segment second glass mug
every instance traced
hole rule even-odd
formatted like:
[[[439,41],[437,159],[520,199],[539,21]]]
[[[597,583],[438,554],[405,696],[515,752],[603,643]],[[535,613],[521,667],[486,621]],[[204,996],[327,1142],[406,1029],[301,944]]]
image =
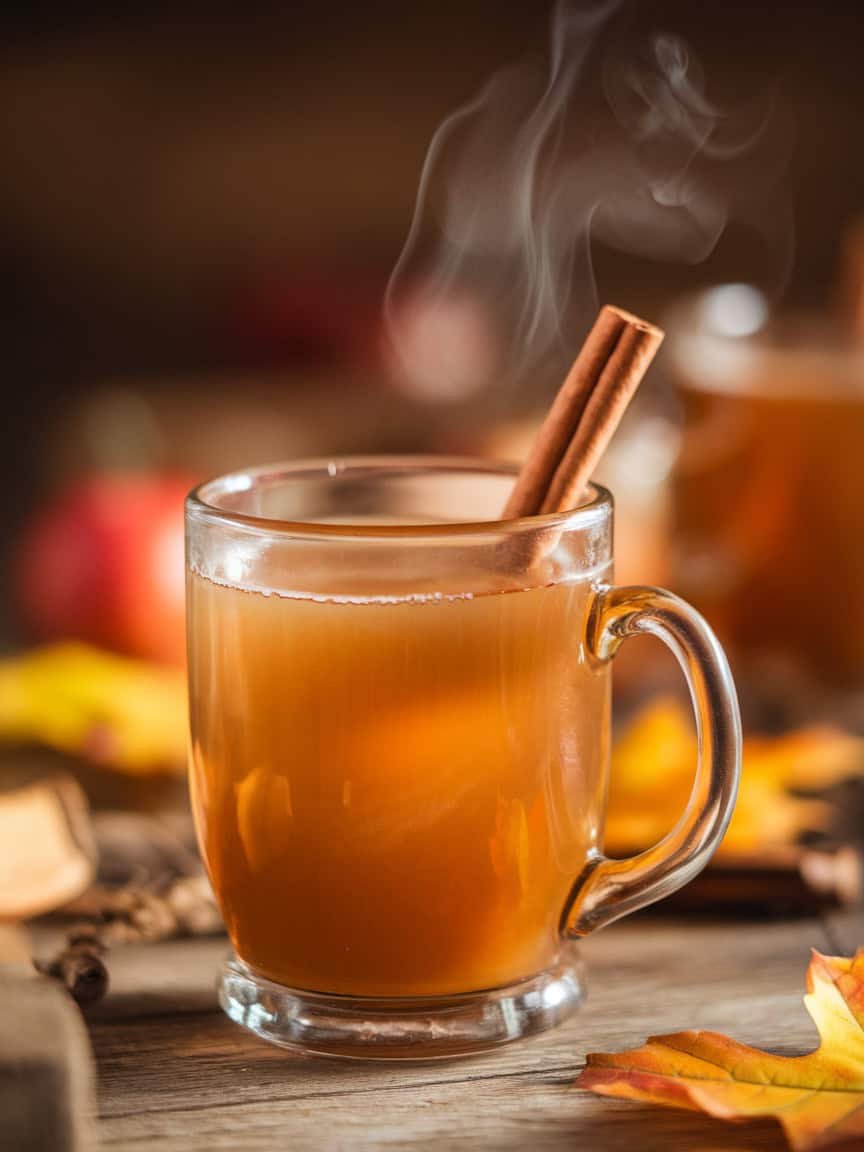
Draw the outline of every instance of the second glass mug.
[[[200,845],[235,953],[223,970],[219,999],[229,1016],[270,1041],[315,1052],[388,1058],[456,1055],[556,1025],[584,996],[577,938],[676,889],[702,869],[725,830],[734,804],[740,765],[740,721],[726,659],[706,623],[685,603],[657,588],[612,586],[612,500],[595,486],[581,506],[565,513],[499,521],[516,470],[486,462],[440,458],[361,458],[264,468],[226,476],[199,487],[186,502],[192,801]],[[610,740],[611,659],[623,639],[640,633],[657,636],[675,652],[691,690],[700,748],[692,796],[676,827],[660,844],[628,860],[601,855]]]

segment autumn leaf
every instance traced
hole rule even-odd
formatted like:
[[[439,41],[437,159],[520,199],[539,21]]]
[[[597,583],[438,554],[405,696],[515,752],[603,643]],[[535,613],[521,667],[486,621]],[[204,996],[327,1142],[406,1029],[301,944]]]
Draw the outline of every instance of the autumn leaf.
[[[780,1121],[791,1146],[799,1152],[827,1148],[836,1143],[864,1139],[864,947],[853,958],[825,957],[814,950],[808,970],[805,1003],[822,1039],[818,1050],[796,1058],[773,1055],[712,1032],[690,1031],[651,1038],[643,1048],[616,1054],[590,1054],[576,1086],[603,1095],[702,1111],[722,1119],[738,1121],[771,1115]]]
[[[133,775],[186,770],[187,706],[185,678],[181,670],[123,657],[73,642],[43,646],[0,661],[0,743],[36,743]]]
[[[817,791],[864,772],[864,740],[830,727],[813,726],[777,737],[748,736],[744,741],[741,784],[733,819],[717,854],[723,859],[793,844],[803,831],[820,831],[828,825],[832,811],[826,801],[794,794],[803,791]],[[605,846],[612,855],[626,855],[657,842],[671,829],[687,802],[694,777],[697,749],[691,716],[677,700],[662,698],[644,708],[621,735],[614,746]]]

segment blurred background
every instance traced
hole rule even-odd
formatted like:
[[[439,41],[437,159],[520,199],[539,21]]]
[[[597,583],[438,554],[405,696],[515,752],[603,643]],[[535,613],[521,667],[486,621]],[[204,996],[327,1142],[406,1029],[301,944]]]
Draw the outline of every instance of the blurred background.
[[[731,208],[702,255],[675,260],[677,237],[664,249],[597,239],[590,262],[575,263],[562,356],[512,380],[489,369],[489,331],[468,292],[424,313],[422,261],[395,295],[414,355],[410,366],[393,357],[381,311],[384,291],[406,241],[428,144],[441,120],[476,95],[495,71],[529,54],[548,55],[550,13],[546,5],[506,0],[329,3],[5,5],[0,16],[0,236],[3,418],[0,422],[0,635],[7,656],[0,679],[0,733],[9,760],[46,748],[85,782],[95,803],[160,806],[176,794],[184,756],[181,496],[195,480],[259,461],[354,451],[471,451],[518,458],[526,448],[597,299],[622,305],[668,327],[665,352],[602,469],[618,500],[618,579],[666,584],[703,608],[729,648],[752,741],[752,779],[769,779],[788,819],[775,835],[752,819],[742,851],[810,842],[847,845],[854,837],[802,794],[852,788],[864,769],[860,738],[864,733],[864,294],[863,7],[846,2],[694,5],[683,0],[644,0],[621,9],[585,70],[576,128],[588,140],[609,113],[608,57],[644,63],[658,33],[684,38],[690,64],[667,63],[665,82],[697,126],[736,106],[751,140],[716,177]],[[630,721],[618,778],[667,779],[674,756],[687,788],[692,735],[669,695],[672,674],[661,657],[620,669],[619,685]],[[679,123],[663,87],[655,106]],[[658,824],[679,805],[668,788]],[[440,348],[459,364],[444,380]],[[692,139],[694,158],[711,134]]]

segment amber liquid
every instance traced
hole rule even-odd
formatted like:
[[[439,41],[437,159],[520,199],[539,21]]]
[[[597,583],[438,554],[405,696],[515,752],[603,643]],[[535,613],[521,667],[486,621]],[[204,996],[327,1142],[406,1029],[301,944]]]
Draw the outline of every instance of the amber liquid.
[[[358,995],[425,995],[496,987],[547,968],[559,949],[561,912],[589,851],[596,846],[604,803],[609,730],[609,672],[591,666],[584,655],[585,620],[591,592],[587,583],[562,584],[509,593],[385,602],[303,598],[241,590],[192,575],[190,593],[190,663],[193,742],[192,792],[200,843],[234,948],[257,973],[295,988]]]
[[[735,672],[761,667],[765,656],[824,685],[855,687],[864,684],[864,391],[817,378],[801,382],[769,378],[741,381],[738,390],[709,392],[686,386],[683,392],[686,413],[684,452],[675,485],[675,537],[682,562],[675,586],[708,616],[730,654]]]

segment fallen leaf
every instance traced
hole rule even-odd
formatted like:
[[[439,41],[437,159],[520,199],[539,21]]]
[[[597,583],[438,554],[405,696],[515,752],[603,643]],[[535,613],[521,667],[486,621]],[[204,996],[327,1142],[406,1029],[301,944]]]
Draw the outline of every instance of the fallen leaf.
[[[742,1044],[714,1032],[690,1031],[651,1038],[644,1047],[619,1054],[590,1054],[576,1086],[598,1094],[701,1111],[722,1119],[738,1121],[771,1115],[780,1121],[791,1146],[799,1152],[827,1148],[835,1144],[860,1139],[864,1145],[864,947],[853,958],[825,957],[814,950],[808,970],[805,1004],[816,1025],[822,1042],[816,1051],[799,1057],[778,1056]]]
[[[0,661],[0,743],[38,743],[133,775],[185,771],[187,738],[187,697],[183,671],[122,657],[78,643],[63,643],[34,649]]]
[[[741,783],[735,813],[717,855],[727,858],[794,844],[803,831],[820,831],[830,823],[831,808],[824,800],[798,795],[794,792],[817,791],[864,772],[864,740],[829,727],[811,727],[777,737],[749,736],[744,740]],[[612,855],[627,855],[658,841],[672,828],[685,806],[692,787],[697,751],[693,720],[678,700],[662,698],[646,706],[619,738],[614,746],[606,830],[606,848]]]
[[[781,781],[786,787],[803,790],[815,790],[829,787],[845,779],[864,774],[864,741],[859,737],[826,725],[815,725],[790,732],[778,738],[749,736],[745,741],[751,774],[758,772]]]

